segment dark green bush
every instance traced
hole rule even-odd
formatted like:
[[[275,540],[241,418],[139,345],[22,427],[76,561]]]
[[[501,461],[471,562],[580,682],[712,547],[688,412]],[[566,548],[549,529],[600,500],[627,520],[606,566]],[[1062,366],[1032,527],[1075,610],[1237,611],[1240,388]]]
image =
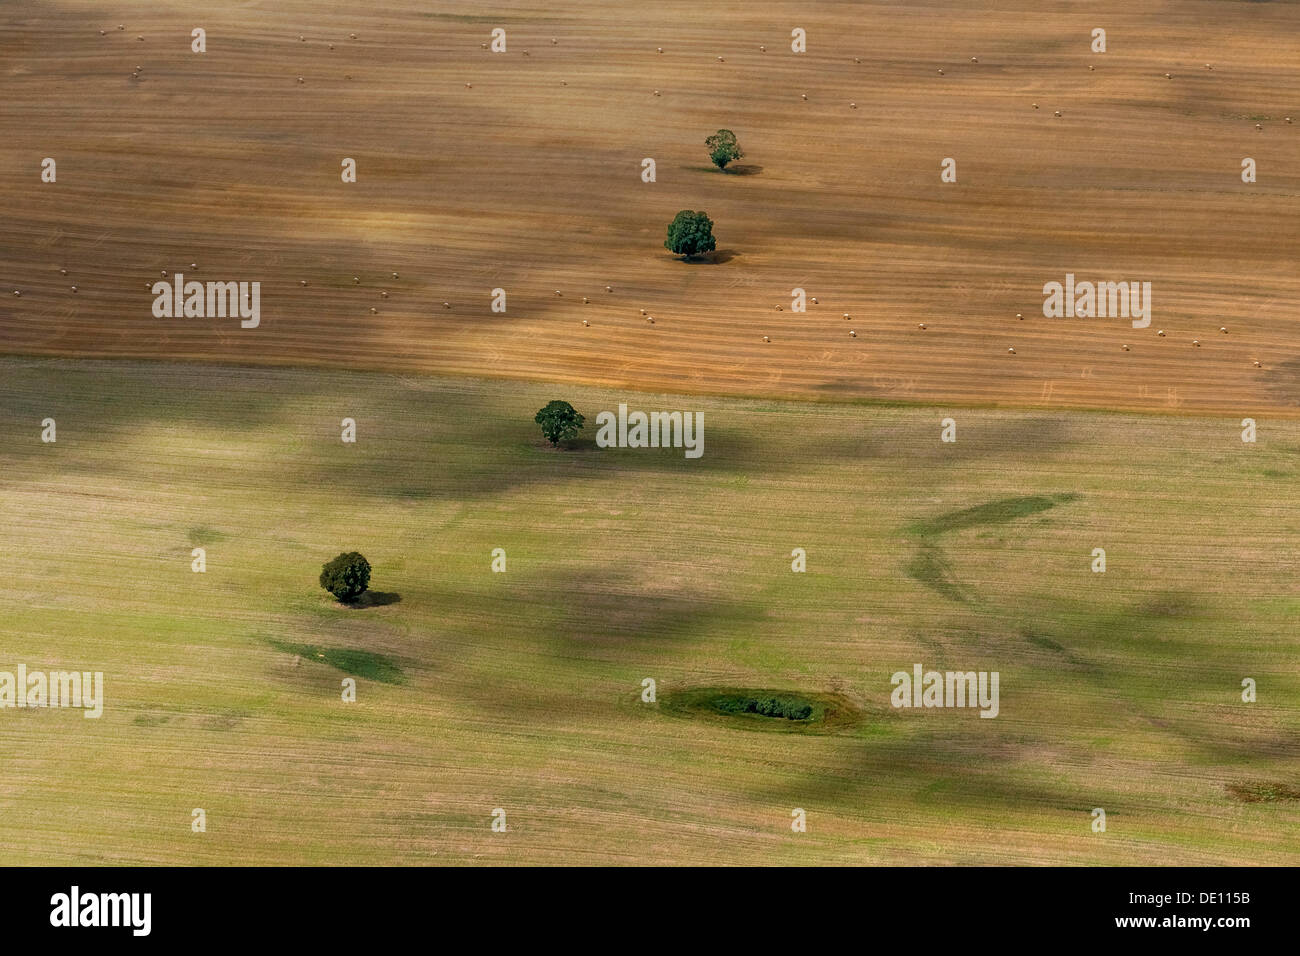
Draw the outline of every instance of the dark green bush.
[[[794,720],[808,720],[812,713],[812,706],[806,702],[793,698],[772,696],[763,698],[749,697],[729,697],[719,698],[714,704],[715,709],[723,713],[731,714],[742,713],[751,713],[766,717]]]

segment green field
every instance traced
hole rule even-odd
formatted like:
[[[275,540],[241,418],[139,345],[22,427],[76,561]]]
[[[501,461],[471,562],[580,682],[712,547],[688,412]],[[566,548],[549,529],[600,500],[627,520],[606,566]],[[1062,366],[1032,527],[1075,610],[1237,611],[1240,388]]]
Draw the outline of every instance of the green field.
[[[761,402],[331,371],[1,359],[0,380],[0,668],[103,670],[107,689],[102,719],[71,710],[0,709],[0,860],[7,864],[920,863],[1300,864],[1300,592],[1296,587],[1300,421],[1259,420],[1259,443],[1242,443],[1240,420],[1106,414]],[[617,405],[705,413],[705,455],[691,462],[678,450],[548,449],[531,417],[550,398],[567,398],[588,417]],[[821,732],[756,733],[756,716],[705,716],[669,703],[713,687],[769,688],[852,702],[859,718]],[[891,709],[891,673],[927,668],[1001,672],[1000,711]],[[373,564],[372,602],[345,609],[316,585],[322,561],[355,548]],[[339,441],[341,418],[357,419],[357,444]],[[958,442],[940,442],[940,419],[956,418]],[[340,681],[357,677],[357,703],[340,700]],[[206,548],[207,573],[191,572],[191,548]],[[791,809],[807,810],[808,832],[791,833]],[[640,701],[643,678],[656,679],[660,702]],[[492,549],[506,549],[507,573],[490,572]],[[807,549],[807,573],[791,572],[792,549]],[[190,832],[194,807],[207,811],[207,833]],[[57,420],[57,443],[40,441],[44,418]],[[1245,677],[1258,681],[1258,702],[1240,700]],[[508,832],[491,832],[493,809],[506,809]],[[1106,809],[1107,832],[1091,831],[1094,807]],[[1107,572],[1089,570],[1096,547],[1106,549]]]

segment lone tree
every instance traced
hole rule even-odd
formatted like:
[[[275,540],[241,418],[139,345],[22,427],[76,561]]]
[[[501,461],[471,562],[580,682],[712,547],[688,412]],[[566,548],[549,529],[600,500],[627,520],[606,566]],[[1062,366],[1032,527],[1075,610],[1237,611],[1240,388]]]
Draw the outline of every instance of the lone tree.
[[[733,132],[726,129],[719,129],[716,133],[706,138],[705,144],[709,151],[710,157],[715,165],[724,171],[728,163],[743,157],[743,153]]]
[[[371,571],[371,565],[359,552],[347,552],[340,555],[323,565],[319,581],[321,587],[333,594],[340,602],[349,603],[356,600],[368,587]]]
[[[583,426],[585,418],[567,402],[560,400],[552,400],[535,414],[535,420],[541,427],[543,435],[554,446],[558,446],[559,442],[572,439]]]
[[[715,250],[716,242],[712,232],[713,223],[703,211],[682,210],[678,212],[667,230],[667,238],[664,244],[670,251],[687,259]]]

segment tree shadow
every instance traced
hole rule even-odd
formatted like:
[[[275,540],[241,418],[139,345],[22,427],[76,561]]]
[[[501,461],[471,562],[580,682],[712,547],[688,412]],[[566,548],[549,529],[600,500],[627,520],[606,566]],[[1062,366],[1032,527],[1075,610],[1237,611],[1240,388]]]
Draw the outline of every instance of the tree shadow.
[[[548,455],[582,453],[600,451],[595,442],[594,434],[585,434],[588,425],[584,425],[584,432],[573,438],[561,440],[557,445],[553,445],[545,438],[529,442],[524,446],[528,451]]]
[[[552,448],[547,443],[544,448],[549,451],[584,453],[589,453],[602,451],[596,443],[595,434],[582,434],[571,439],[561,442],[559,448]]]
[[[730,261],[739,255],[735,250],[726,249],[724,250],[716,250],[699,256],[683,257],[679,256],[675,257],[679,262],[688,265],[705,265],[722,264]]]
[[[369,607],[387,606],[401,602],[401,594],[394,592],[366,591],[355,600],[350,602],[339,602],[342,607],[349,609],[360,609]]]
[[[743,176],[756,175],[762,171],[764,167],[756,164],[729,164],[726,168],[720,169],[714,165],[685,165],[679,168],[686,171],[706,173],[721,173],[725,175],[738,175]]]

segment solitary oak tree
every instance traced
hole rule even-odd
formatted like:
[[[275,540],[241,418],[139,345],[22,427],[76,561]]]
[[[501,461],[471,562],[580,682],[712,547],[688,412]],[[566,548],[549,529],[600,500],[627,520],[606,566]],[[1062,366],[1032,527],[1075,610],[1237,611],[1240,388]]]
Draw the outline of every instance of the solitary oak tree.
[[[713,223],[703,211],[682,210],[677,213],[673,221],[668,227],[667,238],[664,244],[670,251],[687,259],[715,250],[716,242],[712,232]]]
[[[553,400],[537,412],[535,420],[541,427],[544,437],[554,446],[558,446],[559,442],[572,439],[583,426],[585,419],[567,401]]]
[[[356,600],[368,587],[371,571],[371,565],[359,552],[341,553],[323,566],[319,581],[321,587],[333,594],[340,602],[349,603]]]
[[[705,144],[709,151],[710,157],[714,164],[724,171],[728,163],[743,157],[743,153],[733,132],[726,129],[719,129],[716,133],[706,138]]]

